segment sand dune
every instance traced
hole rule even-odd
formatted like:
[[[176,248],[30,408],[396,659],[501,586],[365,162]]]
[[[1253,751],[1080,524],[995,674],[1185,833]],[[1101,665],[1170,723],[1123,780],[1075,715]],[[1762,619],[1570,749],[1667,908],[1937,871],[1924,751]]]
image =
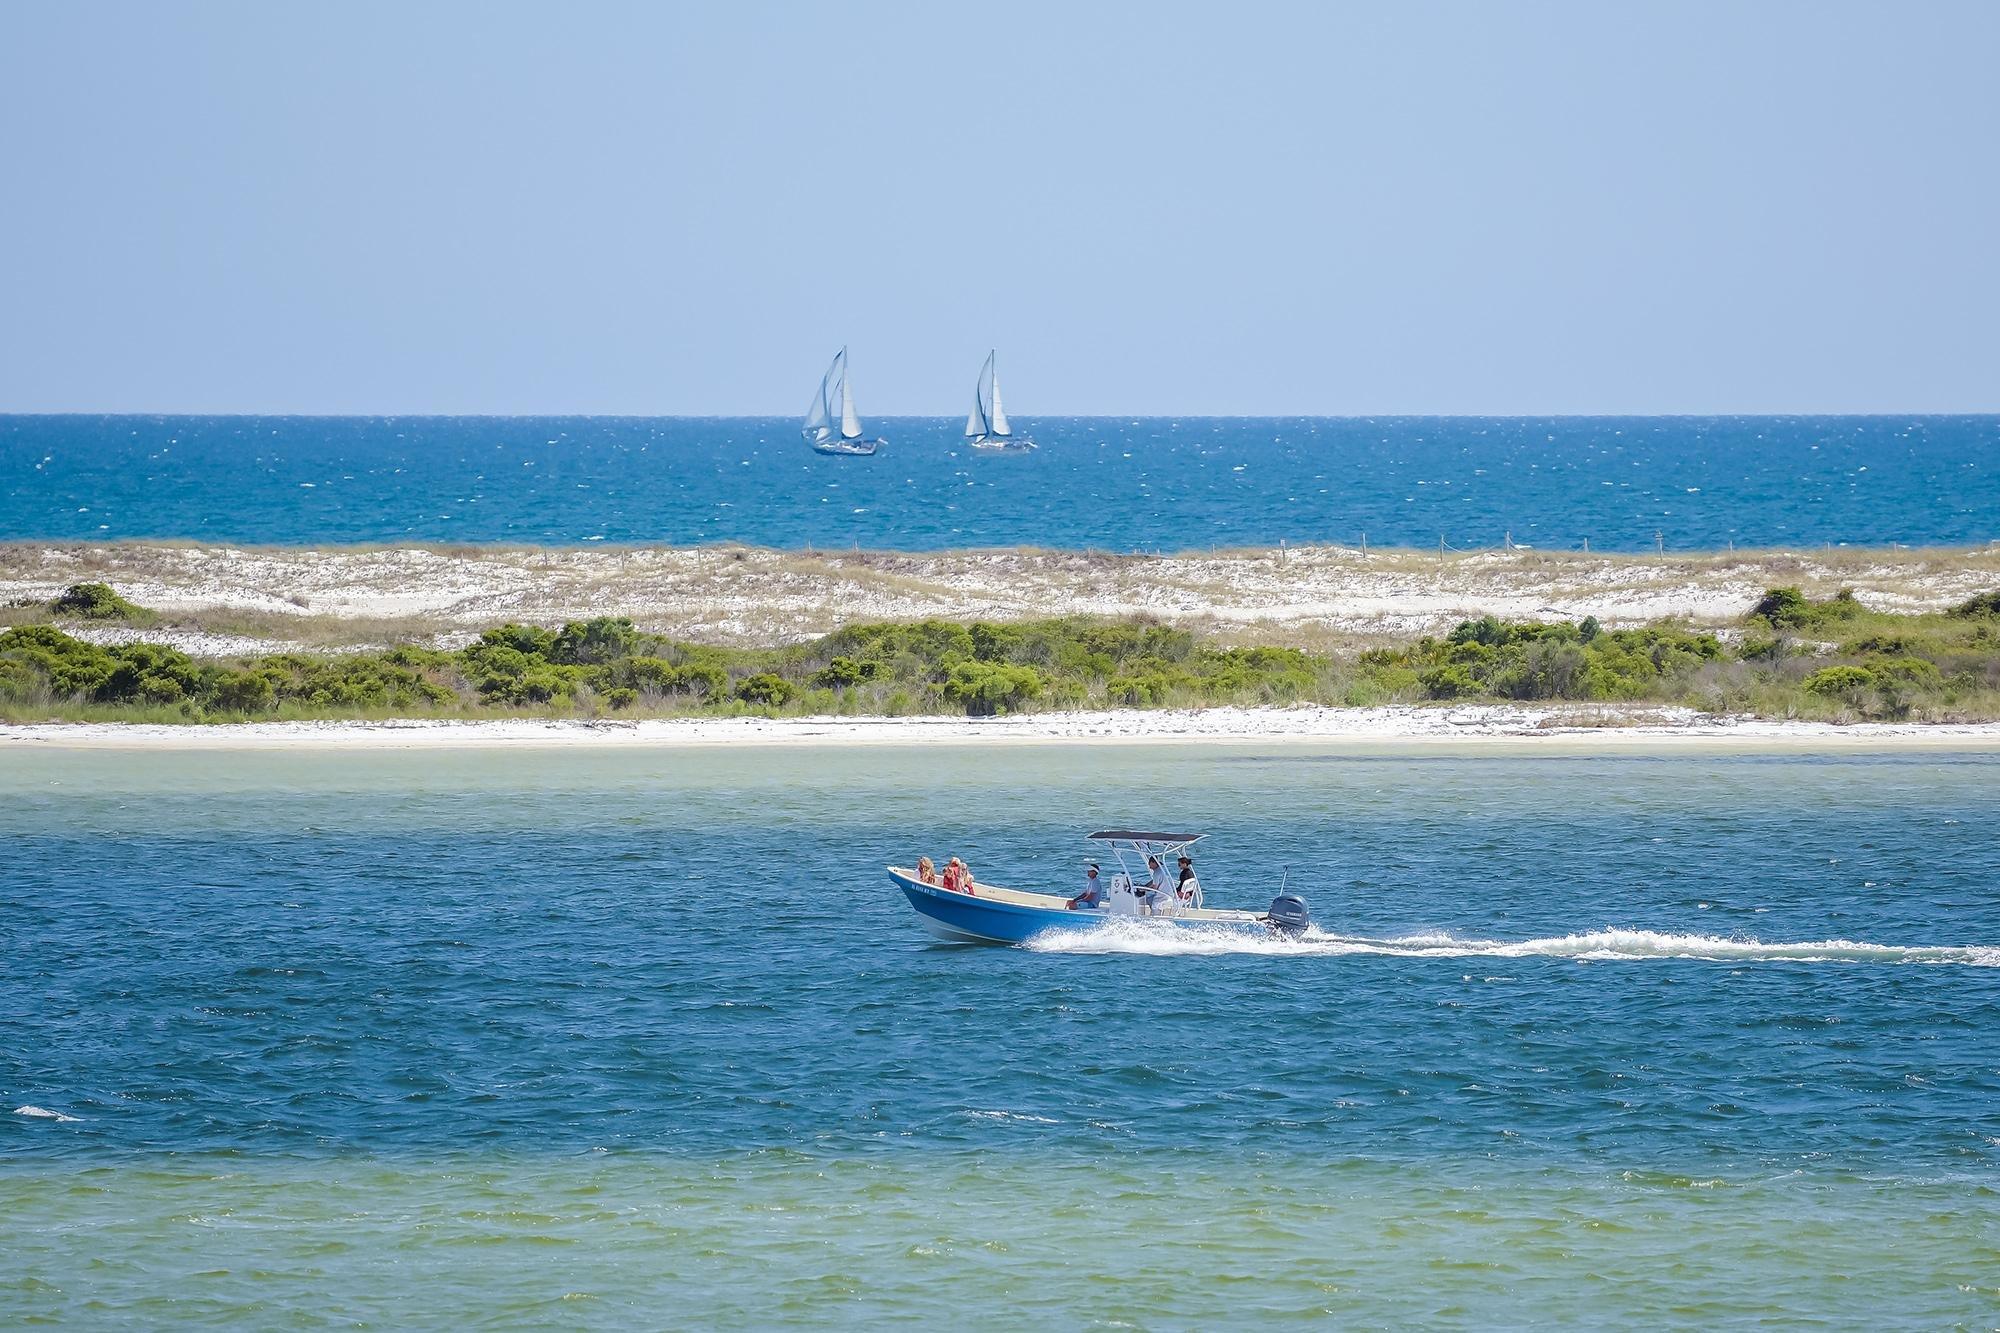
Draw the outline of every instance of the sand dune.
[[[0,544],[0,603],[42,601],[75,581],[100,580],[167,617],[190,651],[243,652],[258,644],[336,646],[401,637],[461,635],[509,619],[548,623],[596,614],[627,615],[644,628],[716,644],[772,644],[809,637],[859,619],[1022,618],[1059,613],[1144,614],[1209,629],[1229,640],[1324,647],[1439,630],[1471,616],[1596,618],[1612,627],[1674,617],[1707,627],[1730,624],[1770,585],[1797,585],[1818,596],[1849,586],[1868,605],[1899,612],[1945,606],[2000,584],[2000,546],[1947,550],[1845,549],[1652,557],[1520,551],[1457,555],[1402,551],[1366,553],[1338,546],[1166,556],[1009,550],[926,553],[803,553],[744,548],[339,548],[320,550],[129,543],[90,545]]]

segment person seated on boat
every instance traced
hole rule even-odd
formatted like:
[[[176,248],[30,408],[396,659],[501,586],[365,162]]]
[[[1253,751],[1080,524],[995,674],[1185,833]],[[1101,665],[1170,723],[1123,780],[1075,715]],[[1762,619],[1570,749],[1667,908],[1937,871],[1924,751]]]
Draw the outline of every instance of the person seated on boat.
[[[1194,871],[1190,855],[1182,854],[1178,862],[1178,884],[1175,895],[1183,906],[1192,906],[1200,896],[1199,884]]]
[[[916,868],[919,881],[927,885],[937,885],[938,879],[934,864],[928,856],[919,857]]]
[[[961,859],[955,856],[948,861],[943,880],[943,887],[950,891],[974,895],[973,878],[972,873]]]
[[[1149,875],[1146,885],[1136,891],[1148,914],[1156,914],[1168,900],[1170,892],[1168,877],[1157,856],[1147,856]]]
[[[969,895],[976,895],[976,884],[974,874],[965,862],[958,860],[959,876],[959,891]]]
[[[1085,883],[1082,891],[1068,901],[1068,908],[1073,911],[1083,908],[1098,909],[1103,907],[1105,900],[1105,889],[1100,880],[1100,866],[1093,862],[1087,865]]]

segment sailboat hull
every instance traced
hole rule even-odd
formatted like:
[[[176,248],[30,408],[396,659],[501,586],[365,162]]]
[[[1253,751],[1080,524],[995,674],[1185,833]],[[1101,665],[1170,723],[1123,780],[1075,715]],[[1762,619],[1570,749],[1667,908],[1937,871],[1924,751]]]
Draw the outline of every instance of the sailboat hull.
[[[838,456],[870,456],[875,454],[884,441],[880,439],[860,440],[838,440],[816,441],[809,433],[805,437],[817,453]]]
[[[1011,451],[1016,452],[1024,452],[1036,449],[1038,446],[1032,438],[1013,436],[1002,437],[994,436],[979,436],[970,438],[968,442],[972,448],[993,452]]]

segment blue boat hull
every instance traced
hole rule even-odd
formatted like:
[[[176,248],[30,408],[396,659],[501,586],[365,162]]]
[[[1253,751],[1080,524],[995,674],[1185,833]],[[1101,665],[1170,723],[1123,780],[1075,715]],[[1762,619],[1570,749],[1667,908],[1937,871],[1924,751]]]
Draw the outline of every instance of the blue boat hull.
[[[1100,910],[1071,910],[1061,906],[1038,907],[946,890],[891,868],[888,877],[903,891],[925,926],[936,936],[956,942],[1018,945],[1049,930],[1090,929],[1115,920],[1181,928],[1256,927],[1247,914],[1242,921],[1217,920],[1218,913],[1200,919],[1172,917],[1116,917]]]

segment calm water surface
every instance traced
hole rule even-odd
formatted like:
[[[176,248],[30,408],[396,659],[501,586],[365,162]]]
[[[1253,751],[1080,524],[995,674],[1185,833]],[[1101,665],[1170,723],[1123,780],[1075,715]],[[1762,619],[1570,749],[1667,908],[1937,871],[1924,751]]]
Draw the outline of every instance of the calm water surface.
[[[2000,756],[1540,755],[1204,747],[167,754],[9,751],[0,774],[0,1300],[14,1313],[137,1327],[191,1315],[274,1323],[934,1323],[946,1301],[962,1322],[1202,1326],[1329,1312],[1354,1322],[1689,1324],[1755,1320],[1992,1325],[2000,1304]],[[960,852],[990,881],[1057,888],[1075,878],[1082,830],[1140,819],[1213,828],[1202,868],[1217,902],[1259,904],[1282,873],[1308,893],[1325,931],[1301,944],[1068,936],[1020,951],[932,946],[880,874],[883,861]]]
[[[808,451],[792,418],[329,418],[0,416],[0,539],[176,538],[268,544],[498,542],[544,544],[738,541],[783,548],[843,546],[902,549],[1003,545],[1150,551],[1301,542],[1480,547],[1515,541],[1553,548],[1674,549],[1835,544],[1957,544],[2000,539],[2000,417],[1183,419],[1067,418],[1026,422],[1042,447],[1030,455],[981,455],[963,446],[960,419],[892,419],[877,423],[891,443],[873,459],[828,458]]]

